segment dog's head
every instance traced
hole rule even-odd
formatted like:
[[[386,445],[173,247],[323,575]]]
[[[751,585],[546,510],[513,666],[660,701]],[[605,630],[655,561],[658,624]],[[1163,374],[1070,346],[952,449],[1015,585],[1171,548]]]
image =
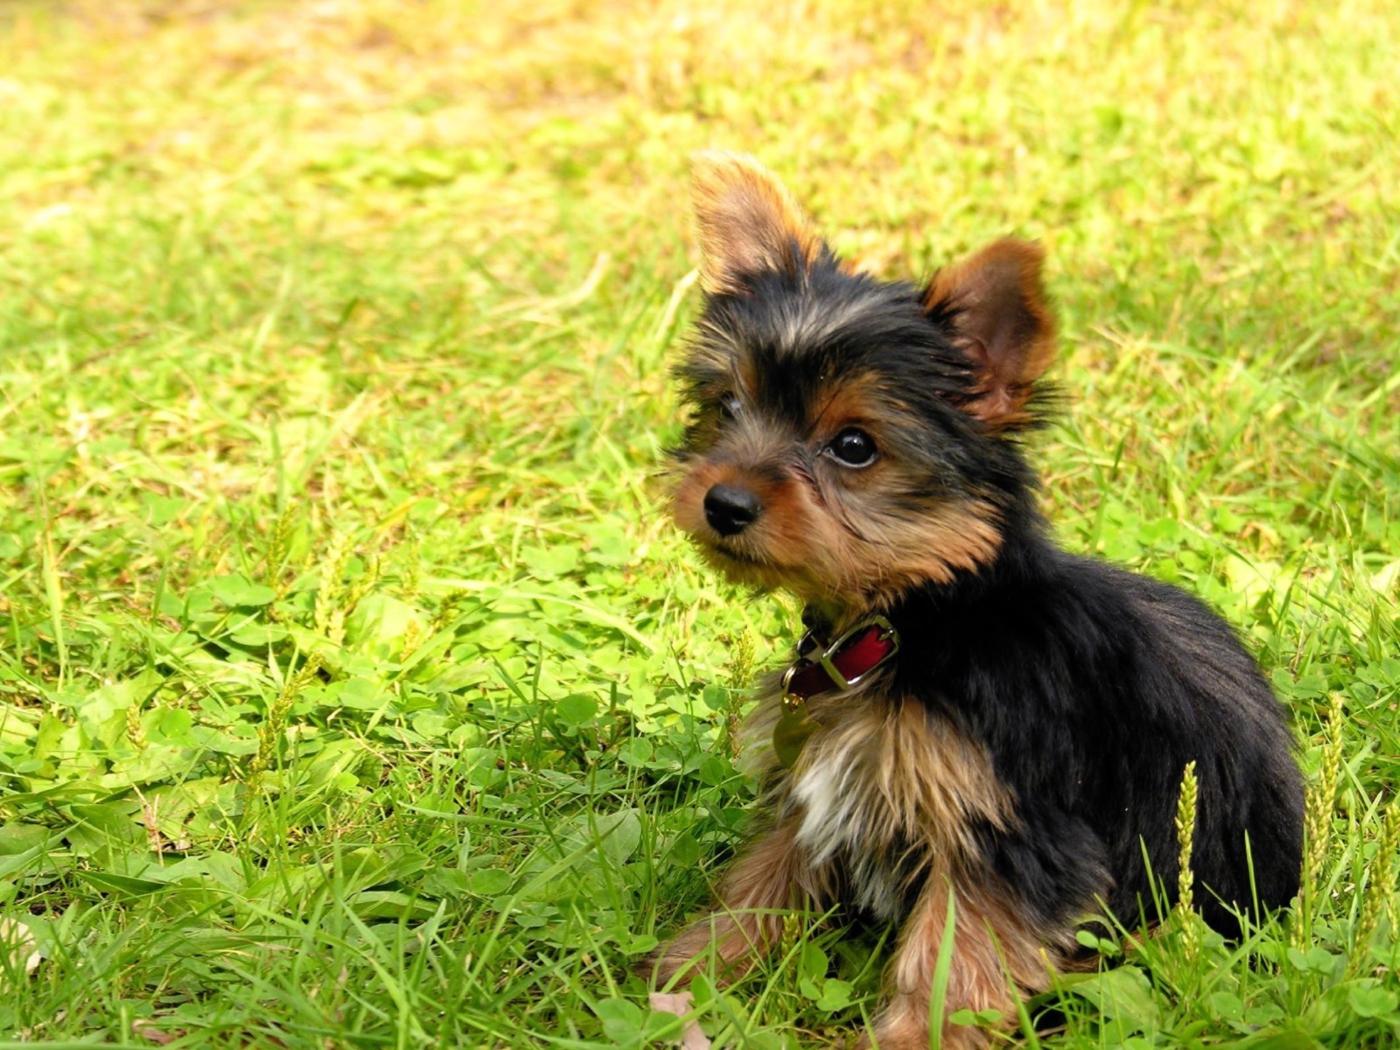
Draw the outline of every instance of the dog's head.
[[[1034,386],[1054,357],[1055,327],[1041,285],[1042,250],[1025,241],[1001,240],[922,285],[876,280],[839,259],[805,221],[793,200],[773,175],[746,156],[707,152],[694,165],[694,192],[706,301],[678,376],[691,411],[674,503],[675,520],[719,569],[736,582],[788,589],[807,601],[853,609],[884,605],[914,586],[943,583],[994,561],[1002,545],[1004,508],[1030,484],[1012,435],[1035,423]]]

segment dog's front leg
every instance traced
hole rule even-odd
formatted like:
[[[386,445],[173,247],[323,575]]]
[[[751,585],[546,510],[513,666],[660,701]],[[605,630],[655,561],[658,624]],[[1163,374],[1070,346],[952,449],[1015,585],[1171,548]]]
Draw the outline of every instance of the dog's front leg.
[[[747,972],[755,962],[769,953],[781,938],[784,917],[781,911],[801,904],[803,896],[811,892],[810,872],[795,841],[796,823],[789,821],[756,839],[729,868],[718,890],[718,909],[677,936],[652,958],[658,985],[668,982],[684,969],[701,969],[712,951],[717,975],[731,981]]]
[[[942,1045],[946,1050],[979,1050],[990,1043],[986,1032],[976,1027],[952,1025],[946,1019],[959,1010],[999,1010],[1007,1021],[1015,1021],[1014,986],[1038,990],[1048,986],[1051,958],[1011,902],[999,899],[984,886],[955,888],[944,875],[932,876],[902,928],[890,972],[890,999],[875,1024],[874,1039],[881,1050],[926,1050],[929,1044],[931,986],[947,922],[949,894],[954,893],[955,913],[949,976],[944,999]]]

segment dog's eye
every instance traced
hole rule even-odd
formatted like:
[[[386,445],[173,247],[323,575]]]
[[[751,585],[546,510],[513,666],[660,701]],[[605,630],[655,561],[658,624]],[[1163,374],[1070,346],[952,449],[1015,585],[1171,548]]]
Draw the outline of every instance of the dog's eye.
[[[734,420],[740,412],[741,404],[738,397],[734,393],[730,392],[720,396],[718,403],[721,414],[725,420]]]
[[[854,467],[865,467],[874,462],[877,452],[874,440],[863,431],[856,428],[846,428],[836,435],[823,451],[843,466]]]

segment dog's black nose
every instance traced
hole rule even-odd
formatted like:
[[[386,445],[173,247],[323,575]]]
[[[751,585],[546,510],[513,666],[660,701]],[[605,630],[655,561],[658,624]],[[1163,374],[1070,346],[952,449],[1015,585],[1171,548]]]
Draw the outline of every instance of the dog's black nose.
[[[723,484],[712,486],[705,496],[704,507],[706,518],[711,527],[723,536],[735,535],[754,522],[762,512],[763,506],[758,497],[747,489]]]

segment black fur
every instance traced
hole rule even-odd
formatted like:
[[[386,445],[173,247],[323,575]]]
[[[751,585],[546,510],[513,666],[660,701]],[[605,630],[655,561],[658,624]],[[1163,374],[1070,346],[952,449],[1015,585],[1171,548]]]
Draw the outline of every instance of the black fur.
[[[1197,902],[1210,925],[1227,934],[1239,929],[1227,905],[1247,911],[1284,907],[1297,891],[1301,859],[1302,785],[1282,707],[1228,625],[1194,598],[1176,588],[1056,549],[1029,513],[995,565],[974,577],[908,596],[891,614],[907,643],[896,673],[912,694],[922,698],[988,745],[1000,778],[1015,792],[1021,825],[1007,834],[985,829],[984,846],[995,869],[1046,924],[1057,925],[1076,918],[1067,911],[1109,881],[1108,906],[1121,923],[1158,918],[1145,862],[1170,903],[1176,898],[1178,842],[1173,822],[1183,767],[1194,760],[1200,785],[1193,862]]]
[[[994,432],[965,410],[974,382],[968,360],[955,344],[955,310],[925,304],[926,289],[847,273],[826,252],[790,270],[753,276],[741,293],[711,296],[700,321],[698,346],[678,372],[689,399],[699,410],[684,451],[705,452],[717,393],[733,386],[730,357],[743,359],[756,385],[748,410],[800,438],[822,392],[843,376],[875,376],[897,426],[897,446],[886,450],[920,477],[904,498],[907,514],[973,494],[995,507],[1003,540],[997,560],[947,582],[913,588],[886,610],[905,640],[895,673],[900,686],[986,745],[999,776],[1014,792],[1020,824],[1006,832],[983,828],[985,859],[1038,921],[1060,927],[1107,885],[1109,909],[1125,924],[1157,918],[1145,861],[1170,902],[1177,891],[1177,840],[1172,820],[1184,765],[1195,760],[1200,787],[1194,861],[1197,901],[1210,925],[1230,933],[1238,927],[1228,908],[1278,908],[1296,894],[1300,865],[1303,790],[1284,711],[1230,626],[1196,599],[1175,588],[1057,549],[1036,507],[1036,482],[1017,437]]]

